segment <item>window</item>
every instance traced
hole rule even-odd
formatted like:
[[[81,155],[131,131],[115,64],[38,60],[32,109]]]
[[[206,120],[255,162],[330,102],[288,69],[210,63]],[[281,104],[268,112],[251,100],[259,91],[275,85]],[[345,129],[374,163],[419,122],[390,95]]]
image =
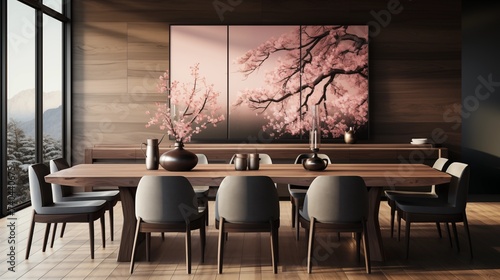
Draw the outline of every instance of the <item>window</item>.
[[[52,159],[63,156],[65,139],[65,96],[68,92],[67,56],[69,46],[66,33],[69,20],[63,12],[69,8],[63,0],[8,0],[1,3],[2,21],[0,22],[1,38],[8,44],[2,44],[1,76],[2,114],[1,172],[2,178],[2,216],[12,213],[16,210],[30,203],[28,176],[27,172],[29,165],[38,162],[47,162]]]

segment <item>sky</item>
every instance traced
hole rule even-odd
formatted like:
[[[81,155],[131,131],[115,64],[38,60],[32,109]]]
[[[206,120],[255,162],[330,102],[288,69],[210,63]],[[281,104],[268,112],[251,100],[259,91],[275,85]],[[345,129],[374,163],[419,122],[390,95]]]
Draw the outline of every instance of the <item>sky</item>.
[[[15,0],[8,0],[7,5],[8,12],[7,23],[8,34],[7,63],[8,63],[7,72],[8,76],[7,91],[8,99],[23,90],[35,88],[35,31],[34,27],[35,17],[35,10],[30,7]],[[44,16],[43,23],[43,38],[44,60],[44,73],[50,73],[50,75],[44,75],[44,92],[61,90],[62,85],[62,75],[59,56],[62,52],[62,44],[61,37],[62,27],[61,23],[47,16]],[[44,0],[43,3],[55,9],[59,10],[61,0]]]

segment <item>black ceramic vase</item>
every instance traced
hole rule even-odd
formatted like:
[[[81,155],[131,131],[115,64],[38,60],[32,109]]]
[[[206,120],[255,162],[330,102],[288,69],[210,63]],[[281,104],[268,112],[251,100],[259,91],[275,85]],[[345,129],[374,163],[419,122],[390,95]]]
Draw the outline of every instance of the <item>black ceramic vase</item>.
[[[312,157],[303,159],[302,162],[304,169],[311,171],[321,171],[325,169],[328,165],[328,161],[329,160],[318,157],[316,152],[315,151]]]
[[[174,146],[175,148],[167,152],[163,153],[160,157],[159,164],[165,169],[169,171],[188,171],[192,169],[197,165],[198,161],[198,157],[193,153],[189,151],[184,149],[184,144],[181,142],[176,142]]]

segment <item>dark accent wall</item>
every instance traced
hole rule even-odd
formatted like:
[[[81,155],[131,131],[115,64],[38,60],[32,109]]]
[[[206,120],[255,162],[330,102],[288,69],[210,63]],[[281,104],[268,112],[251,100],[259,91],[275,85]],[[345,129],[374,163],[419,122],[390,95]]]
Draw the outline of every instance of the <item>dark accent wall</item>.
[[[482,1],[464,1],[463,24],[462,83],[462,92],[463,106],[461,114],[463,119],[462,127],[462,148],[463,160],[471,165],[471,192],[478,193],[500,193],[500,68],[500,38],[497,33],[500,28],[500,4]]]
[[[83,161],[82,148],[95,144],[138,144],[151,136],[153,130],[143,128],[148,118],[143,113],[147,106],[160,98],[151,84],[162,69],[168,65],[168,24],[370,24],[370,143],[408,143],[414,137],[428,137],[448,148],[450,157],[454,160],[460,159],[461,147],[461,129],[460,120],[443,114],[461,104],[461,1],[400,0],[364,0],[360,1],[338,0],[272,0],[161,1],[107,0],[73,1],[74,41],[74,72],[75,82],[74,97],[75,107],[74,139],[77,150],[73,153],[77,163]],[[148,77],[145,93],[138,95],[133,89]],[[156,67],[154,72],[147,68]]]

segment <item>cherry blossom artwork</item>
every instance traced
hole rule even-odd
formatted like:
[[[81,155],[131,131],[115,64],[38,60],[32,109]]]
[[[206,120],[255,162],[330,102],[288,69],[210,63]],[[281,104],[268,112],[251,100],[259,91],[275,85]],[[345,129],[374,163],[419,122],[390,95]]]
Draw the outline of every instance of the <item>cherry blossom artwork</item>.
[[[215,128],[209,127],[201,134],[196,135],[194,139],[233,141],[266,141],[276,142],[292,140],[308,140],[311,123],[311,108],[315,105],[319,105],[322,138],[326,141],[341,138],[351,126],[355,130],[357,139],[367,139],[369,134],[368,96],[368,25],[283,25],[264,26],[240,25],[216,26],[172,25],[170,32],[170,73],[176,80],[185,81],[191,79],[185,69],[186,64],[200,63],[207,72],[207,76],[214,84],[214,90],[221,93],[215,101],[218,109],[216,115],[224,115],[225,119]]]
[[[367,133],[368,119],[368,26],[301,26],[277,36],[269,38],[233,60],[238,66],[237,70],[245,80],[259,72],[263,79],[260,85],[243,89],[238,91],[236,100],[231,105],[235,107],[246,107],[253,111],[256,117],[262,117],[265,121],[261,129],[268,132],[271,137],[277,138],[303,135],[308,133],[311,123],[311,109],[313,105],[320,104],[320,118],[322,125],[322,138],[340,138],[351,126],[357,131]]]

